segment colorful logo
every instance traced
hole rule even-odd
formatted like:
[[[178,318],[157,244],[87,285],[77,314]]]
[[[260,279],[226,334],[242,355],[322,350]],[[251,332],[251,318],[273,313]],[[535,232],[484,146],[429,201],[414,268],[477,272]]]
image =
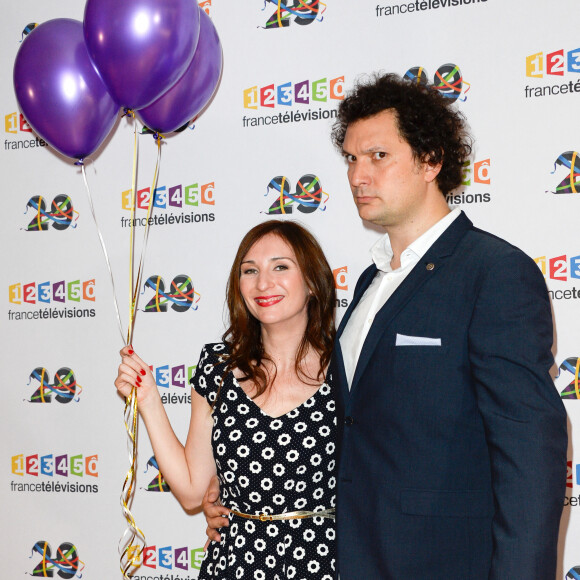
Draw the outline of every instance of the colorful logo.
[[[50,477],[57,475],[63,477],[68,477],[73,475],[77,477],[89,476],[98,477],[97,465],[98,459],[97,454],[84,457],[82,454],[71,456],[67,454],[57,455],[50,454],[41,456],[37,454],[27,455],[20,454],[12,456],[11,461],[12,474],[20,476],[28,475],[38,477],[42,475]]]
[[[348,266],[343,266],[333,270],[335,285],[336,290],[344,291],[348,290]],[[336,308],[344,308],[348,307],[349,303],[347,298],[336,297]]]
[[[212,0],[203,0],[198,2],[199,7],[205,11],[208,16],[210,16],[210,9],[212,4]]]
[[[243,105],[245,109],[272,108],[279,106],[306,105],[320,103],[325,103],[329,100],[344,100],[344,75],[329,80],[325,77],[315,81],[305,80],[293,84],[289,81],[278,85],[271,84],[262,87],[254,86],[243,90]]]
[[[143,293],[145,293],[148,289],[153,291],[154,295],[145,306],[144,312],[167,312],[169,303],[172,310],[179,312],[185,312],[189,310],[198,310],[197,304],[202,296],[196,291],[190,277],[186,275],[178,275],[171,282],[169,291],[165,291],[166,285],[164,279],[158,275],[153,275],[148,278],[145,283]]]
[[[564,76],[565,72],[576,73],[580,73],[580,47],[566,52],[562,49],[545,54],[542,52],[532,54],[525,57],[526,76],[532,78],[543,78],[544,74],[555,76]]]
[[[186,371],[186,366],[182,364],[174,366],[164,365],[156,367],[150,367],[154,375],[158,387],[169,388],[170,385],[174,387],[185,388],[189,381],[192,377],[197,365],[187,367],[187,374]]]
[[[490,170],[491,163],[489,158],[483,160],[474,162],[470,161],[466,161],[463,165],[463,180],[461,185],[467,187],[474,185],[488,185],[491,183]],[[458,205],[462,204],[483,203],[491,202],[491,193],[487,192],[467,192],[469,193],[455,191],[446,195],[446,199],[448,203]]]
[[[23,137],[22,133],[29,133],[26,139],[9,140],[7,139],[4,140],[4,149],[9,150],[28,149],[48,146],[47,142],[34,134],[30,126],[21,113],[13,112],[5,116],[5,133],[12,135],[19,135]]]
[[[563,194],[580,193],[580,159],[579,154],[575,151],[567,151],[559,155],[555,162],[553,174],[558,170],[558,166],[562,167],[566,169],[566,176],[556,187],[555,191],[549,191],[550,193],[557,194]]]
[[[580,580],[580,566],[576,566],[570,570],[567,574],[565,578],[568,580]]]
[[[544,277],[549,277],[549,279],[565,282],[569,279],[580,279],[580,255],[570,257],[569,260],[566,254],[550,258],[544,256],[538,257],[534,259],[541,270]]]
[[[187,206],[198,207],[200,203],[204,205],[215,205],[214,193],[215,183],[209,182],[200,186],[198,182],[184,186],[181,184],[169,187],[163,186],[155,188],[153,198],[153,207],[160,209],[181,209]],[[151,200],[151,188],[147,187],[136,192],[136,198],[137,208],[141,209],[148,210]],[[122,191],[122,209],[128,210],[132,210],[131,197],[132,190]]]
[[[580,383],[579,379],[580,361],[580,357],[569,357],[563,361],[560,365],[555,379],[560,379],[558,383],[566,382],[565,386],[561,391],[561,395],[562,399],[573,399],[580,400]]]
[[[134,217],[133,226],[146,226],[149,219],[149,225],[171,225],[183,223],[213,222],[215,218],[214,213],[197,213],[192,210],[198,206],[207,207],[215,206],[215,182],[209,182],[204,184],[195,183],[187,185],[178,184],[170,187],[164,186],[155,188],[152,196],[150,187],[138,190],[135,197],[136,203],[138,209],[148,210],[152,199],[155,210],[150,217]],[[132,190],[122,191],[122,208],[129,211],[132,209]],[[121,227],[127,227],[131,225],[131,218],[121,217]],[[183,211],[174,213],[175,210],[191,210],[188,212]],[[167,213],[163,212],[159,215],[159,210],[167,210]]]
[[[141,550],[138,546],[131,547],[127,552],[127,557],[136,567],[145,566],[154,569],[158,567],[170,570],[174,569],[183,570],[199,570],[204,557],[204,552],[203,548],[191,549],[187,547],[174,548],[171,546],[160,547],[159,549],[154,545],[149,545]]]
[[[574,467],[572,461],[567,461],[567,478],[566,487],[572,488],[574,483]],[[576,479],[576,484],[580,486],[580,464],[577,464],[575,469]]]
[[[164,365],[156,367],[150,366],[151,370],[154,375],[158,387],[168,390],[170,386],[183,390],[189,382],[197,365],[187,367],[183,364],[174,366]],[[191,404],[191,394],[188,392],[167,392],[161,392],[161,399],[163,404]]]
[[[318,0],[264,0],[264,6],[261,10],[265,10],[269,3],[273,4],[276,8],[275,12],[267,19],[265,26],[266,29],[275,29],[288,27],[292,21],[299,25],[305,26],[310,24],[315,20],[321,22],[323,19],[322,15],[326,9],[326,5]]]
[[[435,73],[432,87],[445,97],[454,100],[465,101],[467,92],[470,90],[470,84],[464,80],[461,72],[458,66],[452,63],[448,63],[440,66]],[[410,68],[404,75],[404,78],[411,82],[428,85],[428,76],[424,68],[419,66]]]
[[[21,39],[20,43],[21,42],[22,42],[27,35],[38,26],[38,23],[28,23],[30,24],[26,25],[22,32]]]
[[[147,486],[146,490],[150,492],[167,492],[171,491],[169,486],[163,477],[161,473],[155,456],[152,456],[147,463],[147,466],[144,473],[147,473],[150,467],[153,469],[157,470],[157,474],[151,481]]]
[[[475,162],[467,161],[463,164],[463,174],[464,178],[461,185],[469,186],[473,183],[489,185],[491,183],[490,174],[490,158]]]
[[[74,210],[71,198],[66,195],[57,195],[52,201],[51,206],[51,210],[47,212],[46,201],[42,196],[33,196],[27,203],[25,214],[31,208],[36,214],[26,227],[26,231],[47,231],[50,223],[55,230],[65,230],[69,227],[76,228],[79,213]]]
[[[52,550],[50,545],[45,541],[39,541],[34,544],[30,558],[34,558],[36,554],[41,557],[41,561],[35,566],[31,575],[35,577],[53,577],[55,572],[61,578],[68,579],[76,577],[81,578],[81,573],[85,566],[78,556],[78,551],[74,544],[70,542],[64,542],[58,546],[54,559],[52,556]]]
[[[18,305],[29,304],[34,305],[38,303],[51,304],[52,302],[65,303],[67,300],[76,302],[85,301],[95,302],[95,279],[91,279],[83,282],[76,280],[68,283],[63,280],[53,283],[49,281],[40,283],[32,282],[26,284],[16,283],[9,286],[9,303]]]
[[[329,194],[323,191],[320,180],[315,174],[305,174],[297,181],[294,193],[290,193],[291,187],[291,183],[286,176],[278,176],[271,179],[267,186],[266,192],[265,196],[269,196],[272,192],[276,195],[276,199],[265,213],[270,214],[292,214],[296,202],[298,211],[305,214],[309,214],[317,210],[326,211],[326,203],[329,198]]]
[[[335,283],[335,288],[338,290],[348,290],[347,276],[348,272],[348,266],[343,266],[332,270],[333,272]]]
[[[56,401],[63,404],[69,403],[72,401],[78,402],[83,388],[77,383],[73,370],[67,367],[61,367],[56,371],[52,384],[50,381],[50,376],[47,370],[43,367],[36,367],[31,373],[29,377],[28,386],[33,382],[39,385],[32,395],[29,401],[33,403],[51,403],[53,394]]]
[[[32,129],[24,117],[21,113],[13,112],[5,116],[5,132],[11,134],[17,134],[20,132],[32,133]]]

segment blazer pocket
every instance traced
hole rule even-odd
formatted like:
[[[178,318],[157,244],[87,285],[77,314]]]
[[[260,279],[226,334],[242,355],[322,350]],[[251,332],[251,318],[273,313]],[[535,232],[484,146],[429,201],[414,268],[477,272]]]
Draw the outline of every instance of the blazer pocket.
[[[441,347],[442,343],[441,338],[430,337],[416,336],[405,335],[397,333],[395,340],[395,346],[428,346]]]
[[[491,491],[481,490],[451,491],[403,489],[400,496],[401,508],[402,513],[413,515],[447,517],[492,517],[494,513],[493,500]]]

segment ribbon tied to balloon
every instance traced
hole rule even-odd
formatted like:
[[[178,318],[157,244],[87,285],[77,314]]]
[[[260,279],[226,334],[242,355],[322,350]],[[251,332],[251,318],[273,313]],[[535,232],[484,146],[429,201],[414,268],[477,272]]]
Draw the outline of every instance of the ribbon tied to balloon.
[[[114,302],[122,338],[123,331],[114,288],[114,280],[104,241],[98,226],[83,161],[101,147],[114,127],[121,108],[133,119],[137,116],[154,135],[158,148],[158,157],[151,191],[155,191],[163,134],[178,132],[204,110],[218,86],[222,69],[222,50],[218,34],[209,16],[192,0],[86,0],[83,22],[65,18],[49,20],[31,29],[21,44],[15,59],[13,74],[15,94],[23,115],[34,131],[60,154],[75,159],[83,174],[90,206],[113,285]],[[145,540],[143,532],[138,528],[129,508],[133,497],[136,475],[137,399],[134,388],[125,405],[125,422],[129,438],[131,466],[124,481],[121,502],[128,528],[121,541],[121,569],[125,579],[141,564]],[[137,126],[135,122],[135,131],[129,261],[130,281],[130,309],[126,343],[131,344],[149,223],[147,219],[139,270],[134,284],[133,250],[137,155]],[[151,199],[148,218],[154,205]]]

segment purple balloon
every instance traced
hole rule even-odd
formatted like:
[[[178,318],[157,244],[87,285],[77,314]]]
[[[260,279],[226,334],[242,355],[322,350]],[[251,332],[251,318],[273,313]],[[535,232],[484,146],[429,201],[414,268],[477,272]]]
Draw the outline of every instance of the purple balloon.
[[[81,159],[89,155],[98,148],[113,127],[118,109],[90,60],[84,40],[82,23],[71,19],[54,19],[41,24],[25,38],[16,56],[13,74],[16,97],[24,116],[35,132],[57,151],[69,157]]]
[[[199,9],[195,0],[87,0],[84,15],[84,26],[85,40],[92,60],[114,100],[121,106],[137,109],[147,106],[170,88],[182,75],[191,61],[198,42],[199,30]]]
[[[220,77],[222,66],[222,50],[218,34],[210,18],[204,11],[200,9],[200,30],[198,46],[191,63],[184,74],[174,86],[157,100],[147,107],[137,111],[137,115],[147,127],[161,133],[168,133],[174,131],[190,121],[199,113],[211,98],[217,86]]]

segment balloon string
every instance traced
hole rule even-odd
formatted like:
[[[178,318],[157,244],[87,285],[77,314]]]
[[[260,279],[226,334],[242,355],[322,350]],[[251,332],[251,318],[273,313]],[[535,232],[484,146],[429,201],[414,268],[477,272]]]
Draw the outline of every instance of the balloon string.
[[[130,509],[134,495],[136,479],[137,451],[138,416],[138,406],[135,386],[126,400],[124,414],[126,431],[128,435],[130,467],[125,478],[121,495],[121,506],[128,525],[120,541],[120,568],[125,579],[129,580],[129,572],[133,569],[139,568],[142,563],[142,555],[146,542],[144,533],[137,525],[134,517]],[[127,345],[132,343],[145,255],[155,197],[155,193],[160,165],[162,135],[155,134],[158,149],[157,158],[145,228],[142,248],[136,280],[133,286],[134,271],[135,211],[136,174],[138,151],[137,129],[135,124],[135,140],[134,149],[130,238],[130,320],[127,336]]]
[[[101,246],[107,266],[112,286],[114,305],[121,338],[123,341],[123,332],[121,319],[116,294],[113,274],[108,254],[104,240],[100,229],[97,220],[89,185],[87,180],[84,162],[81,159],[74,164],[80,166],[86,189],[91,213],[96,227]]]
[[[136,479],[137,449],[138,417],[136,390],[134,386],[130,395],[126,400],[124,412],[124,420],[129,439],[128,443],[130,466],[124,482],[120,500],[124,515],[128,525],[120,541],[120,566],[124,579],[130,580],[129,571],[138,568],[142,562],[142,553],[146,543],[144,532],[137,525],[135,519],[130,510],[130,506],[132,502]],[[114,304],[117,316],[121,337],[123,341],[123,330],[117,301],[113,275],[107,250],[97,221],[83,160],[79,160],[75,164],[80,166],[87,191],[90,209],[93,217],[112,283]],[[130,269],[133,270],[133,238],[131,244]],[[134,164],[134,175],[136,166],[137,147],[135,145]],[[135,189],[135,177],[133,183],[133,200]],[[133,201],[133,209],[135,205]]]
[[[124,422],[128,437],[128,446],[130,466],[123,484],[120,500],[127,527],[119,543],[120,559],[120,568],[125,579],[129,580],[129,572],[140,567],[142,551],[146,544],[144,533],[137,525],[134,517],[130,509],[134,496],[136,477],[137,453],[138,407],[135,387],[133,387],[130,394],[125,403],[124,414]],[[136,192],[138,157],[138,148],[137,127],[134,112],[130,110],[126,110],[124,115],[133,117],[134,125],[134,143],[132,175],[130,227],[129,262],[129,325],[127,331],[127,344],[131,344],[132,338],[130,329],[134,323],[135,312],[133,307],[134,283],[134,256],[135,234]]]
[[[132,344],[132,340],[134,332],[134,328],[139,297],[139,291],[142,283],[143,269],[146,250],[149,235],[152,213],[155,202],[155,192],[158,178],[161,155],[161,147],[163,136],[157,133],[154,135],[157,146],[157,159],[151,189],[151,193],[146,222],[143,242],[139,264],[137,274],[137,278],[132,297],[131,308],[132,313],[128,335],[128,344]]]
[[[132,175],[131,203],[130,224],[130,240],[129,263],[129,323],[127,331],[127,345],[132,344],[132,330],[134,326],[134,318],[135,314],[134,305],[134,292],[135,288],[133,283],[134,271],[134,247],[135,239],[136,195],[137,170],[138,164],[138,148],[137,125],[135,118],[134,112],[130,110],[126,110],[126,115],[133,116],[134,128],[134,145]]]

